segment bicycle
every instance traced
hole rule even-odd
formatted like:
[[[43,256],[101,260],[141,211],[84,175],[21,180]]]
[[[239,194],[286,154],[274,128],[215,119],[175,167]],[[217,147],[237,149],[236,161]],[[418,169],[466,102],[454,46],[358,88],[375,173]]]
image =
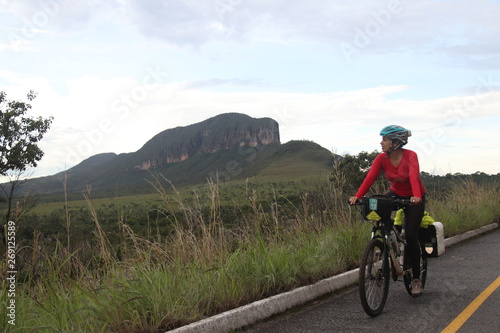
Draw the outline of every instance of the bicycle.
[[[359,290],[362,306],[366,313],[372,317],[377,316],[382,312],[387,299],[391,274],[394,281],[403,281],[408,294],[412,297],[412,285],[413,276],[409,256],[406,250],[406,243],[404,235],[404,226],[400,229],[394,225],[394,221],[391,217],[393,211],[406,207],[410,204],[409,200],[392,198],[381,195],[364,197],[356,204],[361,206],[360,212],[364,220],[372,224],[371,239],[366,248],[362,257],[359,273]],[[427,259],[424,249],[420,246],[421,250],[420,261],[420,278],[423,286],[425,286],[427,271]]]

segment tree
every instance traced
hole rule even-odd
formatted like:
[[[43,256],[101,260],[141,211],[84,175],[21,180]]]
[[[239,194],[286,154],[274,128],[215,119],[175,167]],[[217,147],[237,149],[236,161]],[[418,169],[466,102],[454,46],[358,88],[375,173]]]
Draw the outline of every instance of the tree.
[[[376,156],[381,153],[374,151],[370,153],[363,151],[356,156],[347,154],[341,157],[337,157],[334,166],[334,170],[330,176],[330,180],[336,187],[341,188],[341,191],[350,195],[354,195],[366,176]],[[387,182],[380,175],[373,187],[377,193],[383,193],[387,188]]]
[[[38,162],[44,155],[43,151],[38,147],[38,143],[43,137],[50,127],[53,117],[45,119],[41,117],[30,117],[25,115],[31,108],[31,104],[20,101],[8,101],[5,92],[0,92],[0,175],[4,176],[10,171],[23,171],[30,167],[36,167]],[[28,102],[31,102],[37,95],[31,90],[27,95]]]
[[[0,184],[1,192],[4,196],[2,199],[7,203],[5,218],[6,222],[10,220],[13,207],[13,199],[15,195],[15,190],[21,186],[24,182],[22,176],[28,167],[37,167],[37,162],[42,158],[44,154],[42,150],[38,147],[38,143],[43,137],[50,127],[53,117],[46,118],[38,117],[33,117],[25,115],[31,108],[30,102],[36,97],[36,93],[30,91],[27,95],[28,102],[16,101],[9,101],[5,92],[0,91],[0,176],[9,176],[10,182],[6,184]],[[24,207],[23,211],[30,207],[33,196],[28,195],[20,200],[19,205]],[[0,233],[4,234],[2,228],[0,228]],[[5,237],[2,238],[5,244]]]
[[[23,195],[18,202],[14,205],[14,201],[15,193],[17,189],[23,186],[26,181],[23,177],[25,176],[23,171],[18,171],[11,174],[9,172],[9,183],[0,184],[0,198],[1,202],[5,202],[6,206],[5,213],[5,223],[11,220],[13,214],[13,210],[15,210],[15,216],[13,220],[17,222],[20,217],[34,207],[35,203],[35,195],[28,193]]]

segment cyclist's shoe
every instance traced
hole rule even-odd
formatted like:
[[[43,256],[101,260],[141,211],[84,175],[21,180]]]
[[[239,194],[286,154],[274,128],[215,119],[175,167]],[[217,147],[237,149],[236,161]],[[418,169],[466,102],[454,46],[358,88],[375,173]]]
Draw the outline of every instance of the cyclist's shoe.
[[[411,292],[413,297],[419,296],[421,295],[423,291],[423,287],[420,279],[414,279],[412,282],[412,287]]]

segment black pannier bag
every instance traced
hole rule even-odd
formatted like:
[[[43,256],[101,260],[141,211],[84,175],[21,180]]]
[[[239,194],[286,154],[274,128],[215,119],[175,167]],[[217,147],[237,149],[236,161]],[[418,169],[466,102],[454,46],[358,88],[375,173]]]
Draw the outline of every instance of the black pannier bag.
[[[393,226],[393,221],[391,217],[392,213],[394,209],[394,203],[392,199],[386,196],[382,195],[375,195],[368,197],[368,200],[364,200],[362,207],[363,211],[362,215],[365,220],[369,220],[376,221],[380,220],[384,222],[384,224],[388,230],[391,230]]]
[[[437,257],[441,255],[445,252],[444,235],[443,230],[443,226],[441,222],[434,222],[426,227],[428,228],[419,228],[419,239],[425,254],[429,257]]]

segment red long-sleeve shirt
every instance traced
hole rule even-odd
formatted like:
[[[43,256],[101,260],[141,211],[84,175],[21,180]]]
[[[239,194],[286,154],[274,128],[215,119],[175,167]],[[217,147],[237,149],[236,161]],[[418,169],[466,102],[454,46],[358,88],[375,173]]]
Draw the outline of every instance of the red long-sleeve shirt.
[[[394,191],[397,195],[405,197],[415,196],[416,197],[421,197],[425,194],[426,190],[421,180],[417,154],[411,150],[403,149],[403,154],[401,160],[398,166],[395,166],[391,163],[389,155],[384,152],[378,155],[375,159],[365,179],[356,194],[356,197],[360,198],[365,195],[382,170],[384,171],[386,179],[390,181],[390,190]]]

